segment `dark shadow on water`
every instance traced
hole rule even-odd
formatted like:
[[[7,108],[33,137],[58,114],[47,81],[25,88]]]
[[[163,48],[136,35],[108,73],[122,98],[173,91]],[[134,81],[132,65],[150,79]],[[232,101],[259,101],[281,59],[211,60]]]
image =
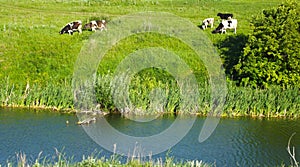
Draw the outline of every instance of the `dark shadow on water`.
[[[244,34],[238,34],[236,35],[231,35],[227,37],[223,40],[218,41],[217,44],[216,44],[221,54],[221,58],[223,59],[224,63],[225,72],[228,77],[234,80],[237,78],[236,73],[234,69],[234,67],[239,61],[239,60],[243,53],[243,49],[245,46],[248,39],[248,38],[249,37]]]
[[[129,118],[131,116],[126,116],[119,113],[114,113],[116,114],[109,114],[105,116],[105,118],[109,123],[111,126],[125,134],[138,137],[138,136],[141,137],[154,135],[160,133],[166,129],[166,128],[170,127],[177,117],[178,116],[176,116],[172,114],[161,114],[149,116],[145,115],[146,116],[141,116],[146,118],[149,117],[151,121],[143,122],[136,121]],[[155,117],[157,118],[152,120],[151,119]]]

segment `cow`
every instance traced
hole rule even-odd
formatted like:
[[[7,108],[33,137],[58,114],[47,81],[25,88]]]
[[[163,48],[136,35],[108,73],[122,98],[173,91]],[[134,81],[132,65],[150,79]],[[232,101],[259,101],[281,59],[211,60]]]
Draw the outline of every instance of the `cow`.
[[[211,32],[214,33],[226,33],[226,29],[234,29],[234,33],[236,33],[237,23],[237,19],[232,19],[230,20],[222,20],[222,21],[216,29]]]
[[[94,20],[92,21],[91,21],[88,23],[84,25],[84,29],[91,29],[92,31],[96,31],[98,29],[102,31],[105,30],[107,30],[106,25],[106,21],[104,20]]]
[[[60,32],[60,34],[69,33],[67,34],[73,35],[73,32],[78,31],[80,33],[82,33],[82,23],[79,19],[78,21],[71,22],[69,23],[63,28],[62,29]]]
[[[202,29],[205,30],[209,24],[211,27],[212,28],[213,28],[214,20],[214,18],[207,18],[203,20],[202,25]]]
[[[227,13],[218,13],[217,16],[218,16],[223,20],[229,20],[233,18],[233,14]]]

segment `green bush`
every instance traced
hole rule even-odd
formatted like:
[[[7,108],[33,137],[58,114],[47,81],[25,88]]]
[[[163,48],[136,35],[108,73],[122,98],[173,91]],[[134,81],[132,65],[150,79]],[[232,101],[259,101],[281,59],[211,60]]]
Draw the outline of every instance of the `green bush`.
[[[275,8],[267,10],[263,10],[262,16],[254,18],[252,22],[254,29],[252,33],[249,37],[239,62],[235,67],[238,77],[239,84],[248,85],[256,87],[268,87],[271,85],[280,85],[284,87],[296,86],[300,86],[300,20],[299,13],[300,15],[299,5],[293,1],[288,1]]]

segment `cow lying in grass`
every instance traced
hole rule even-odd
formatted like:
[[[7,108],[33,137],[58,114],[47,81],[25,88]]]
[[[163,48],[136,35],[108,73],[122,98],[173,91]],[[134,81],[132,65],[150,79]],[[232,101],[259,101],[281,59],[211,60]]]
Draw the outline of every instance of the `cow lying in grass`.
[[[208,26],[208,25],[212,26],[210,27],[213,28],[214,20],[214,18],[207,18],[203,20],[202,25],[202,29],[205,30]]]
[[[82,23],[79,19],[78,21],[71,22],[69,23],[63,28],[62,29],[60,32],[60,34],[69,33],[67,34],[73,35],[73,32],[78,31],[80,33],[82,33]]]
[[[234,29],[234,33],[236,33],[237,23],[237,19],[232,19],[230,20],[222,20],[222,21],[216,29],[211,32],[214,33],[226,33],[226,29]]]
[[[107,30],[106,25],[106,21],[104,20],[95,20],[91,21],[88,23],[84,25],[84,29],[89,29],[93,31],[99,30],[104,31],[102,30]]]
[[[233,18],[233,14],[227,13],[218,13],[217,16],[218,16],[223,20],[229,20]]]

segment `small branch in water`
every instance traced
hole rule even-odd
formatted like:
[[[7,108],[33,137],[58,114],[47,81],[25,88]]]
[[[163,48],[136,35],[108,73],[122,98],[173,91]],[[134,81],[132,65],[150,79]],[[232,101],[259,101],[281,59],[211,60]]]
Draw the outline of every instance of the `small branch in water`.
[[[297,160],[296,161],[295,147],[293,146],[291,150],[290,145],[290,144],[292,137],[297,133],[294,132],[290,137],[288,142],[287,151],[289,154],[291,158],[291,165],[297,167],[299,167]]]
[[[96,121],[96,118],[94,117],[92,118],[86,119],[82,121],[78,121],[77,124],[80,125],[89,124]]]

